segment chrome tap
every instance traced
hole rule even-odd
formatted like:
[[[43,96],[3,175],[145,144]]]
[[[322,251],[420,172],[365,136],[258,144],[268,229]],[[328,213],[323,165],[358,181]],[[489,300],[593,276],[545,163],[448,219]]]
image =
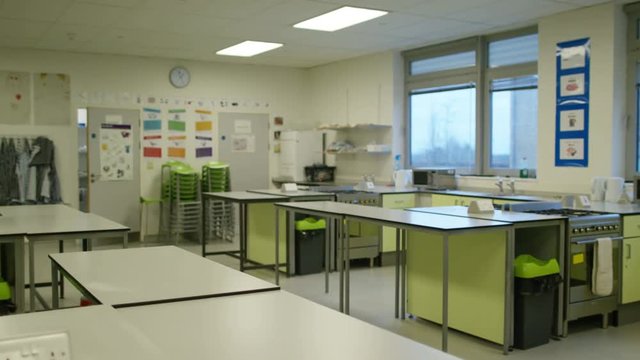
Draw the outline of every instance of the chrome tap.
[[[515,194],[516,190],[515,189],[515,179],[511,178],[508,183],[508,187],[510,190],[511,194]]]
[[[500,177],[498,177],[498,179],[496,183],[494,184],[499,188],[499,192],[502,193],[504,192],[504,186],[503,179]]]

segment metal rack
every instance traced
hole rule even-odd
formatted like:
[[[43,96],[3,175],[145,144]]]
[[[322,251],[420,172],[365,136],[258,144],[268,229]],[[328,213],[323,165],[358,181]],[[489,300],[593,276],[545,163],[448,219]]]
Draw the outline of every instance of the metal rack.
[[[205,201],[205,205],[203,209],[205,222],[204,229],[204,237],[205,241],[214,240],[223,240],[228,242],[232,242],[235,235],[234,213],[233,204],[222,201],[209,199]],[[202,167],[202,192],[223,192],[231,190],[230,183],[230,169],[228,164],[217,162],[210,162]]]

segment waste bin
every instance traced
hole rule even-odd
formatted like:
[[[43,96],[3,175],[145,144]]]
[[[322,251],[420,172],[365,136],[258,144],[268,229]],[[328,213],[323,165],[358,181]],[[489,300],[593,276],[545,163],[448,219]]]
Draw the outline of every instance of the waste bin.
[[[559,274],[559,266],[556,258],[545,261],[536,258],[530,255],[519,255],[515,261],[515,308],[514,331],[514,347],[521,349],[527,349],[548,343],[552,333],[554,314],[555,292],[562,280]]]
[[[323,271],[324,261],[324,240],[326,223],[324,219],[317,220],[311,217],[306,218],[295,222],[295,273],[298,275],[317,273]]]

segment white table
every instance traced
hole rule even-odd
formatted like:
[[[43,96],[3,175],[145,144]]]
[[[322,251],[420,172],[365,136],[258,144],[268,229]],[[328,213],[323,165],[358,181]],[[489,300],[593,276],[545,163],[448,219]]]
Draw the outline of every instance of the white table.
[[[36,291],[35,276],[34,247],[36,242],[47,241],[85,238],[89,239],[89,251],[91,247],[91,240],[96,238],[123,237],[123,247],[127,248],[129,228],[94,214],[82,212],[65,205],[26,205],[24,206],[1,206],[0,210],[2,221],[10,222],[17,229],[21,229],[28,239],[29,247],[29,268],[30,302],[31,311],[35,311],[36,295],[46,309],[46,304]]]
[[[455,357],[353,318],[284,291],[253,294],[246,296],[236,296],[118,309],[122,318],[147,336],[171,359],[224,359],[228,360],[267,359],[297,360],[356,359],[380,360],[397,359],[409,360],[416,359],[456,359]]]
[[[203,198],[203,211],[207,211],[207,200],[219,200],[231,203],[237,203],[239,206],[239,233],[240,250],[209,252],[206,251],[206,242],[204,237],[202,243],[202,256],[223,254],[238,257],[240,262],[240,271],[251,269],[268,268],[274,268],[274,271],[278,272],[275,264],[267,264],[246,266],[247,257],[248,225],[248,205],[256,203],[273,203],[286,200],[283,196],[268,194],[254,193],[243,191],[234,191],[230,192],[206,192],[202,194]],[[203,220],[203,233],[204,235],[205,224]],[[205,215],[203,219],[208,219]],[[275,242],[277,247],[278,241]]]
[[[155,247],[52,254],[48,255],[52,263],[53,307],[58,308],[57,280],[59,271],[79,287],[81,292],[100,303],[114,306],[115,308],[196,299],[277,290],[278,286],[238,271],[174,246]]]
[[[342,259],[349,259],[349,221],[364,221],[396,228],[396,244],[398,248],[396,266],[395,309],[397,318],[399,312],[404,320],[405,312],[406,272],[406,231],[411,230],[434,232],[441,234],[443,239],[443,289],[442,312],[442,350],[447,351],[448,345],[448,289],[449,267],[449,235],[475,231],[475,232],[503,228],[506,233],[505,275],[503,351],[506,355],[513,339],[513,300],[512,260],[514,256],[514,233],[513,226],[508,223],[435,214],[424,213],[332,202],[306,202],[304,203],[276,203],[276,209],[281,208],[291,212],[301,212],[330,217],[342,216],[344,225],[338,232],[339,249],[343,249],[344,253],[338,250],[338,260],[340,275],[340,310],[349,313],[349,261],[344,261],[344,268]]]
[[[0,339],[17,338],[50,333],[67,332],[69,336],[71,351],[71,358],[75,360],[151,359],[169,359],[160,348],[148,339],[146,335],[136,329],[121,318],[117,311],[111,307],[101,305],[53,311],[48,311],[10,316],[0,317]]]

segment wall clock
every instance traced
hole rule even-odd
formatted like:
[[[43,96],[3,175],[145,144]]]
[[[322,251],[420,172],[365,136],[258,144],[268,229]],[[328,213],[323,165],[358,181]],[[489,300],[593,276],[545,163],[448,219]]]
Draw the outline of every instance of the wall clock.
[[[183,88],[187,86],[190,82],[190,75],[189,71],[185,68],[180,66],[176,66],[170,70],[169,77],[170,82],[174,87],[179,88]]]

